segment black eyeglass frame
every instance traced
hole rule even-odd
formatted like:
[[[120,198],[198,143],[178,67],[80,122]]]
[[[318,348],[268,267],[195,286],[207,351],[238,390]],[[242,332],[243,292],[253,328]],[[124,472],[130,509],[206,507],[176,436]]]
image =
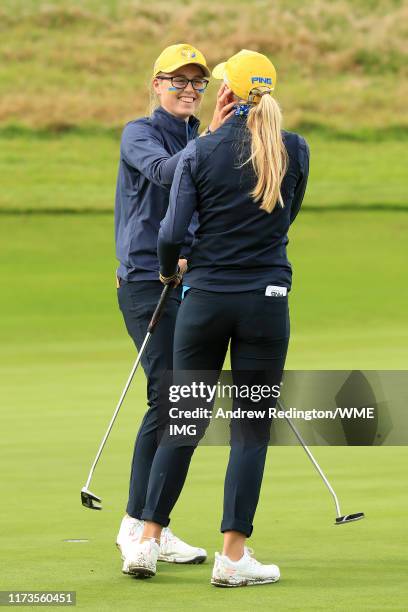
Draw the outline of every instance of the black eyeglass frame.
[[[204,78],[187,79],[187,78],[180,75],[178,76],[172,76],[174,77],[166,76],[160,76],[154,77],[160,80],[170,80],[174,88],[182,90],[185,89],[190,82],[195,91],[204,91],[207,87],[209,83],[209,80]],[[185,81],[185,85],[182,87],[178,87],[175,83],[174,85],[173,79],[182,79]],[[199,81],[206,84],[204,87],[198,87],[198,88],[194,86],[194,81]]]

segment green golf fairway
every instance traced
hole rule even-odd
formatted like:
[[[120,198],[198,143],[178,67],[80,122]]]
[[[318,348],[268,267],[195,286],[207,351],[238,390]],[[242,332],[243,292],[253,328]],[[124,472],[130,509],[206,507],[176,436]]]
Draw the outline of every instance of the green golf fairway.
[[[301,447],[270,448],[253,537],[249,541],[260,561],[277,563],[281,569],[281,582],[252,589],[214,589],[209,583],[214,551],[221,548],[222,488],[228,448],[208,447],[197,449],[184,491],[174,511],[172,527],[181,538],[208,549],[209,559],[203,566],[176,566],[160,563],[156,578],[144,582],[121,574],[121,559],[113,544],[126,503],[130,461],[135,434],[146,406],[144,372],[138,371],[90,488],[103,498],[103,512],[91,512],[80,505],[80,491],[136,355],[117,308],[114,279],[113,222],[112,216],[24,216],[2,215],[0,227],[2,291],[0,310],[2,427],[1,590],[76,590],[78,608],[86,610],[273,610],[407,610],[406,551],[403,542],[407,540],[406,447],[317,447],[314,452],[338,493],[343,513],[366,512],[366,520],[335,528],[334,504]],[[289,256],[294,268],[294,285],[290,300],[292,331],[287,367],[291,369],[404,369],[407,363],[406,284],[401,283],[401,271],[405,268],[408,215],[404,212],[337,212],[300,214],[290,234]],[[64,542],[68,539],[87,539],[85,543]]]

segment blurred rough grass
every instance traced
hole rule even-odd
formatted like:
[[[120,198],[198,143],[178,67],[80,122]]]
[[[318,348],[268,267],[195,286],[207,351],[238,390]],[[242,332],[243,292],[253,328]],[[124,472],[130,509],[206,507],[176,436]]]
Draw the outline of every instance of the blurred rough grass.
[[[407,64],[408,4],[399,1],[343,0],[303,2],[296,0],[270,2],[259,0],[250,3],[239,0],[182,1],[146,3],[142,0],[48,0],[3,0],[0,11],[0,123],[62,129],[68,126],[97,124],[116,126],[135,116],[147,112],[149,77],[154,59],[165,45],[183,41],[191,42],[204,52],[211,66],[242,48],[250,48],[268,54],[276,64],[278,72],[277,96],[283,107],[287,125],[295,129],[305,123],[343,130],[375,128],[407,129],[406,100],[408,95]],[[207,121],[218,85],[212,83],[204,103],[203,121]]]
[[[113,210],[117,168],[119,153],[119,134],[76,130],[62,134],[41,132],[39,136],[27,129],[2,138],[3,145],[0,149],[0,172],[2,188],[0,192],[0,212],[76,212],[103,212],[111,214]],[[384,208],[388,210],[407,210],[406,173],[406,141],[390,140],[379,142],[357,141],[324,138],[314,133],[307,136],[311,151],[310,179],[302,210],[347,208],[351,211]]]

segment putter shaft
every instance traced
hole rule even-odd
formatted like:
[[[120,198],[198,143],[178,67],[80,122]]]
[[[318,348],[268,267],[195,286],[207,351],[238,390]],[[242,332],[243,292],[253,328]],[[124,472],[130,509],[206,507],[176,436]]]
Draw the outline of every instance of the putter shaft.
[[[95,469],[107,440],[113,426],[122,404],[147,345],[163,313],[167,298],[172,286],[171,284],[166,284],[163,289],[159,300],[149,324],[146,335],[138,353],[137,359],[134,364],[122,393],[110,422],[107,430],[103,438],[91,468],[86,483],[81,491],[81,498],[82,504],[86,507],[100,510],[102,506],[96,506],[94,502],[100,503],[102,499],[89,491],[89,486]]]
[[[147,333],[127,381],[117,405],[105,434],[103,438],[93,463],[88,476],[84,489],[88,489],[95,469],[98,462],[115,421],[131,383],[144,351],[151,337],[151,332],[147,332]]]
[[[304,449],[315,468],[318,472],[326,486],[333,498],[335,505],[337,518],[341,517],[341,512],[339,502],[336,494],[330,483],[325,475],[308,447],[303,439],[301,435],[291,420],[286,415],[285,418],[290,427]],[[278,404],[280,409],[284,410],[281,404],[278,399]]]

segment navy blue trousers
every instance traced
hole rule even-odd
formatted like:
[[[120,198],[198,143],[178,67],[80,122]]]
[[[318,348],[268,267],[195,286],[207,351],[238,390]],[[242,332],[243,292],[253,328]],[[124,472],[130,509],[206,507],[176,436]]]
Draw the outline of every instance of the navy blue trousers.
[[[168,406],[163,404],[159,391],[161,381],[166,372],[172,370],[174,330],[177,312],[181,301],[181,288],[172,289],[167,301],[163,315],[154,332],[146,348],[141,361],[147,380],[147,402],[148,408],[144,416],[135,441],[131,470],[127,511],[130,516],[140,519],[146,502],[146,496],[152,465],[158,446],[162,430],[165,424],[165,418],[168,413]],[[145,337],[149,323],[164,286],[158,281],[148,281],[126,282],[122,281],[117,291],[119,306],[122,312],[128,333],[139,350]]]
[[[189,290],[178,311],[174,341],[174,356],[173,363],[176,377],[178,370],[198,370],[213,371],[216,375],[221,371],[230,342],[232,372],[237,376],[242,372],[244,377],[243,382],[248,382],[249,373],[254,371],[253,382],[259,382],[259,373],[271,372],[269,379],[280,382],[286,357],[290,332],[288,301],[287,297],[265,297],[264,290],[238,293],[223,293],[203,291],[194,288]],[[231,447],[224,488],[224,505],[221,531],[236,530],[249,537],[253,529],[253,520],[258,502],[269,438],[270,420],[259,424],[265,435],[252,437],[248,443],[241,435],[231,437]],[[159,444],[154,454],[142,518],[167,526],[171,512],[181,492],[196,444],[169,445]],[[273,407],[277,401],[269,400],[269,406]]]

